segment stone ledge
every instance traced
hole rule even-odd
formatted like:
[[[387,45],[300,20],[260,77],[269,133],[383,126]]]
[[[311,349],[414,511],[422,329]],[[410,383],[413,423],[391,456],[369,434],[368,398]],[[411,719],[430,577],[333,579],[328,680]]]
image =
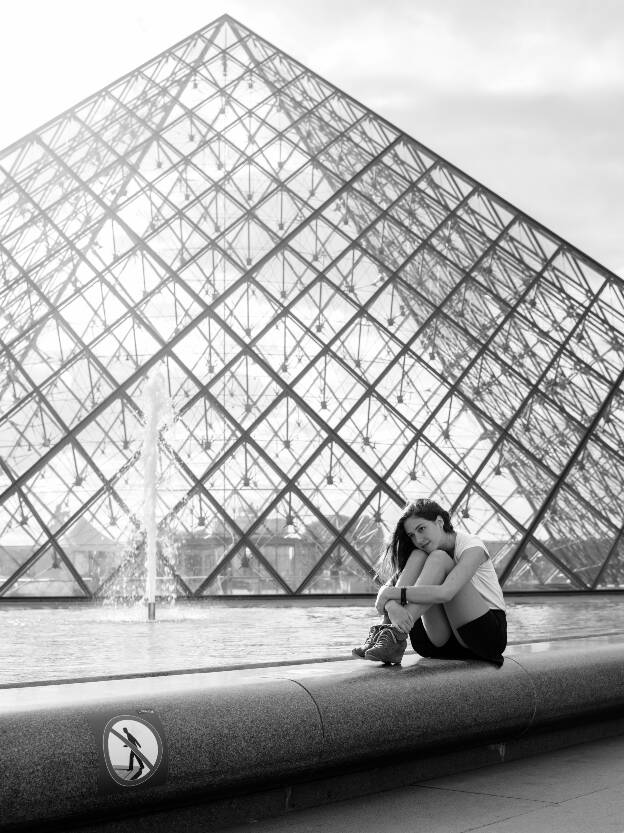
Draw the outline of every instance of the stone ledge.
[[[274,803],[289,810],[293,793],[330,797],[331,789],[314,789],[311,785],[368,781],[365,773],[398,765],[420,769],[435,758],[466,759],[480,765],[500,761],[500,750],[534,748],[559,733],[562,743],[573,743],[579,728],[596,724],[596,731],[621,714],[624,703],[624,643],[596,643],[582,654],[574,644],[554,651],[508,654],[501,670],[484,663],[409,658],[400,668],[355,661],[279,667],[247,675],[243,672],[203,675],[164,684],[162,676],[133,685],[78,684],[56,687],[43,703],[32,688],[18,698],[0,695],[0,831],[72,827],[72,819],[117,818],[110,830],[124,829],[123,816],[134,830],[140,814],[197,814],[200,804],[205,819],[207,803],[225,802],[233,812],[247,794],[274,796]],[[102,792],[98,771],[98,755],[102,740],[93,729],[93,717],[132,713],[139,709],[151,709],[161,723],[168,750],[168,769],[163,784]]]

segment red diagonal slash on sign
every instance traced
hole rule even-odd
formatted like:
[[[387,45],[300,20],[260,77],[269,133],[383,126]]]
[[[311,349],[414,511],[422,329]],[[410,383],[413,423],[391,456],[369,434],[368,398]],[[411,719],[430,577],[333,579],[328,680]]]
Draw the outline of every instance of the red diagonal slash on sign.
[[[113,728],[109,730],[112,735],[114,735],[119,738],[125,745],[129,747],[140,760],[147,766],[151,769],[153,765],[138,748],[135,744],[130,741],[126,736],[118,732]]]

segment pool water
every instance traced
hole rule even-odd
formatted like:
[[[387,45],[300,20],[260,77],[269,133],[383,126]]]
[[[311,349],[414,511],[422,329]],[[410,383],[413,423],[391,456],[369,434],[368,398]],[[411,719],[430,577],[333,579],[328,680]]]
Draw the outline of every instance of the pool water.
[[[378,620],[371,603],[316,604],[252,603],[184,602],[171,607],[159,606],[156,622],[147,622],[145,607],[72,606],[54,607],[0,606],[0,685],[153,673],[333,658],[340,659],[350,656],[351,648],[362,643],[370,625]],[[509,643],[546,641],[596,635],[624,633],[624,595],[568,596],[547,599],[522,597],[508,601]]]

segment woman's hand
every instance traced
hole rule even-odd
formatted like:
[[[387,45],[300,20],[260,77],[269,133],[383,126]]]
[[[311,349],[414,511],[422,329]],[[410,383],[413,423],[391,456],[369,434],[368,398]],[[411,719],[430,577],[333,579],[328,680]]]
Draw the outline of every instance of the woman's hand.
[[[387,603],[396,595],[394,587],[389,585],[383,585],[378,592],[375,604],[377,610],[380,615],[384,614]]]

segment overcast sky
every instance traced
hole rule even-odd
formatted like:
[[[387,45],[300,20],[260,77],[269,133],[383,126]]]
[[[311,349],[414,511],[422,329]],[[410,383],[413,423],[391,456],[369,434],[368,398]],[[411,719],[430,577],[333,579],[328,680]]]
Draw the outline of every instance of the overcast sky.
[[[110,0],[98,4],[84,0],[0,0],[0,148],[227,12],[455,164],[604,265],[624,277],[624,2],[620,0],[230,0]]]

